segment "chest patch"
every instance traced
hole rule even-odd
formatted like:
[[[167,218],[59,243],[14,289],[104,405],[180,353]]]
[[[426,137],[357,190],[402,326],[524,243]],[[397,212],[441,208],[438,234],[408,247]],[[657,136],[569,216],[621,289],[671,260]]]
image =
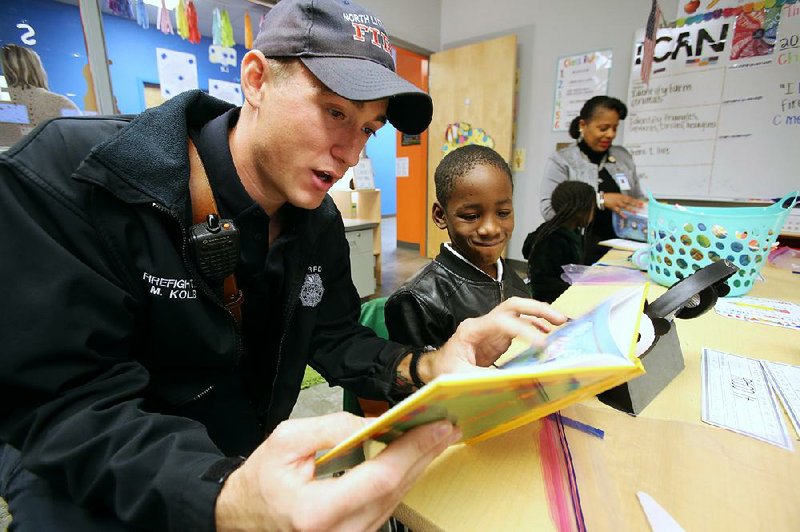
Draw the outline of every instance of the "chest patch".
[[[305,276],[304,283],[300,292],[300,301],[303,306],[308,307],[316,307],[320,302],[324,292],[324,288],[321,276],[317,273],[310,273]]]

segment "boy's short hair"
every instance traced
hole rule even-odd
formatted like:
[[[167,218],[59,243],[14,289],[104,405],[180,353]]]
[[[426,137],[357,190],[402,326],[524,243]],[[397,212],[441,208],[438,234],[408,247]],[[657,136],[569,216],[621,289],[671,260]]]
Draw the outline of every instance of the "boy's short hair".
[[[436,198],[440,205],[444,208],[456,186],[456,182],[476,167],[480,165],[492,166],[504,172],[508,177],[513,189],[513,183],[512,174],[507,162],[493,149],[485,146],[477,145],[466,145],[447,154],[438,165],[434,175]]]

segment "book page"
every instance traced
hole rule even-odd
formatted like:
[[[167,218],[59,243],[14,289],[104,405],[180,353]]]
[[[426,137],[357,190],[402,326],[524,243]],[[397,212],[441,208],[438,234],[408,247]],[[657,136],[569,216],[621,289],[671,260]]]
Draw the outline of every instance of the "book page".
[[[508,370],[538,366],[549,369],[592,366],[632,366],[631,356],[633,347],[631,341],[639,327],[641,318],[640,308],[642,295],[642,287],[635,287],[616,294],[585,314],[575,319],[549,335],[543,350],[531,348],[524,351],[502,366],[502,370]]]
[[[702,377],[702,420],[707,423],[758,439],[789,450],[793,449],[788,433],[777,404],[768,384],[765,373],[759,361],[711,349],[704,348],[701,367]]]
[[[765,370],[769,378],[770,383],[776,393],[781,400],[794,427],[797,437],[800,438],[800,367],[781,363],[762,360],[761,363]]]

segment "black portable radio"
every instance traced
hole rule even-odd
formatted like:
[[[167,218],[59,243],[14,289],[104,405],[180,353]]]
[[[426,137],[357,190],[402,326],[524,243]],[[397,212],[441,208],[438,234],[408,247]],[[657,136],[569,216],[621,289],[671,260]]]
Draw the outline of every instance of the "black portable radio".
[[[217,214],[209,214],[205,223],[194,224],[190,229],[190,240],[196,266],[204,279],[210,284],[214,285],[234,273],[239,256],[239,232],[232,219],[220,219]]]

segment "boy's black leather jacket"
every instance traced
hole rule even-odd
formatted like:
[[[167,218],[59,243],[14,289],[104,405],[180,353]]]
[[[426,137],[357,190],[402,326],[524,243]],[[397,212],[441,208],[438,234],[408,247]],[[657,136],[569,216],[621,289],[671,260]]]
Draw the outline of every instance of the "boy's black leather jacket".
[[[21,450],[24,467],[47,480],[78,503],[111,512],[132,526],[156,530],[213,530],[215,500],[221,486],[206,473],[227,455],[241,453],[224,443],[232,440],[256,445],[293,409],[307,361],[332,383],[352,388],[362,397],[387,398],[394,365],[407,348],[375,337],[371,331],[357,324],[360,302],[350,277],[349,254],[341,217],[329,197],[308,215],[296,244],[287,253],[282,328],[276,381],[264,382],[262,397],[246,397],[237,374],[242,342],[234,319],[195,272],[185,235],[192,216],[188,200],[187,127],[198,127],[231,107],[193,90],[135,118],[60,118],[45,124],[0,157],[0,212],[2,216],[0,274],[3,284],[0,302],[2,357],[0,361],[0,439]]]
[[[503,261],[503,281],[498,282],[454,254],[443,244],[436,259],[421,269],[389,298],[385,307],[385,319],[389,336],[392,340],[412,345],[440,347],[454,333],[458,325],[465,319],[485,315],[501,302],[513,296],[530,297],[529,289],[507,262]]]

